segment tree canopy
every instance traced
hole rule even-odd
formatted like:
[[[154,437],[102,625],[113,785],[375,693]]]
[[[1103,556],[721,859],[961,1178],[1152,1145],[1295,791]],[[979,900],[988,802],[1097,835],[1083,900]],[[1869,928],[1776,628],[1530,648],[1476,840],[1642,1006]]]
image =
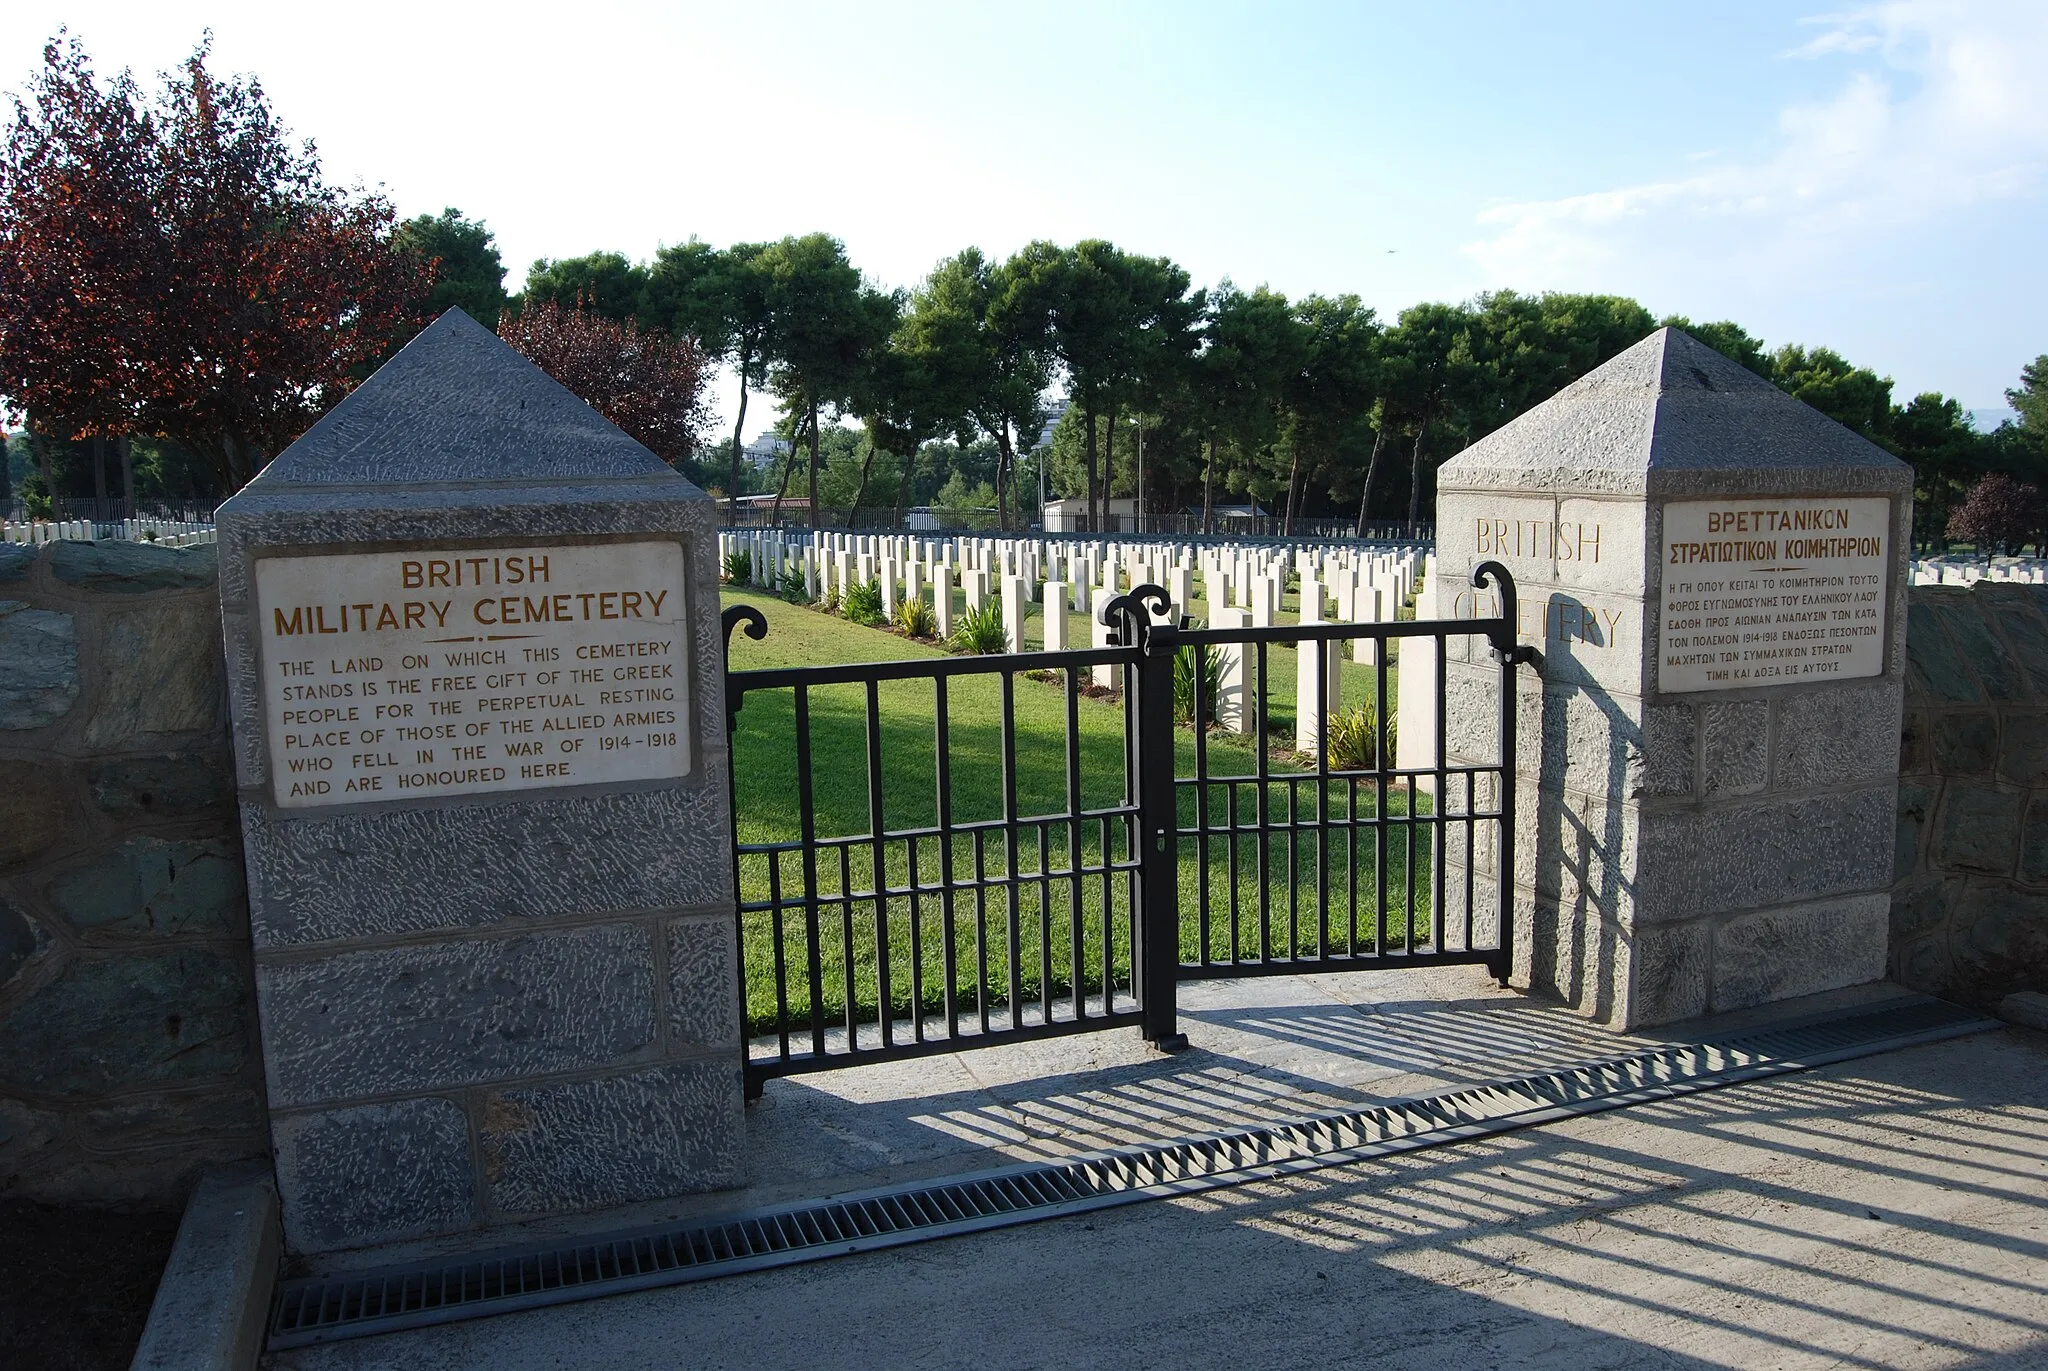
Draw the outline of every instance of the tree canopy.
[[[492,232],[481,222],[470,220],[455,208],[446,208],[439,216],[420,215],[397,225],[395,245],[419,259],[432,275],[432,286],[415,304],[415,312],[431,320],[452,307],[460,308],[485,327],[494,330],[510,300],[504,287],[505,270]]]
[[[1004,260],[970,247],[943,259],[907,291],[866,279],[838,239],[821,232],[719,247],[689,236],[640,261],[611,249],[534,261],[512,297],[490,228],[453,207],[398,223],[383,196],[327,185],[312,146],[291,140],[253,78],[215,76],[204,44],[151,91],[126,73],[100,80],[77,42],[59,34],[14,112],[0,156],[0,395],[31,420],[33,456],[47,490],[105,485],[105,440],[141,442],[151,478],[186,489],[207,469],[216,495],[231,492],[429,318],[454,305],[494,327],[681,469],[733,496],[765,484],[786,493],[801,460],[814,521],[825,502],[901,510],[912,499],[981,500],[1001,527],[1029,520],[1028,484],[1086,499],[1094,527],[1107,527],[1109,498],[1140,494],[1150,516],[1248,499],[1283,519],[1430,519],[1437,466],[1638,341],[1658,324],[1640,303],[1613,294],[1488,292],[1462,302],[1421,301],[1385,319],[1355,297],[1195,283],[1178,263],[1099,239],[1031,242]],[[1970,516],[1954,519],[1989,472],[2048,488],[2048,353],[2025,364],[2008,396],[2018,419],[1983,434],[1953,398],[1926,392],[1899,403],[1891,379],[1822,345],[1765,342],[1733,321],[1664,319],[1915,466],[1916,529],[1936,541],[2013,502],[1994,486]],[[778,430],[794,447],[777,478],[744,462],[748,402],[767,390],[781,406]],[[738,381],[739,418],[713,451],[700,433],[707,372],[721,365]]]
[[[687,467],[698,452],[706,372],[705,357],[693,340],[642,329],[632,320],[613,320],[586,309],[544,301],[502,318],[499,330],[504,339],[615,424],[673,466]]]
[[[95,76],[80,43],[61,36],[49,44],[27,99],[16,99],[0,162],[0,393],[41,432],[58,438],[166,437],[208,458],[222,494],[234,490],[356,383],[369,365],[422,322],[414,306],[431,292],[433,267],[413,254],[394,251],[394,215],[386,199],[326,185],[311,144],[293,144],[254,78],[215,76],[204,43],[149,96],[126,72],[104,84]]]

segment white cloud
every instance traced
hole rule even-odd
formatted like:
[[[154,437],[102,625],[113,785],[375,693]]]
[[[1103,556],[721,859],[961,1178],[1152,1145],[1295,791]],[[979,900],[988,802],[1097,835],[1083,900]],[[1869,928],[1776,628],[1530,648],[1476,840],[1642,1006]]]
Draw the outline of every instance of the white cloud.
[[[2048,86],[2037,75],[2048,63],[2048,5],[1969,5],[1906,0],[1809,20],[1817,35],[1785,56],[1848,71],[1828,97],[1787,106],[1778,114],[1776,147],[1760,159],[1703,166],[1676,153],[1670,177],[1593,193],[1495,206],[1478,215],[1485,237],[1464,247],[1489,282],[1523,287],[1628,289],[1718,299],[1781,287],[1802,289],[1897,278],[1911,252],[1925,251],[1928,230],[1991,203],[2033,198],[2048,187]]]

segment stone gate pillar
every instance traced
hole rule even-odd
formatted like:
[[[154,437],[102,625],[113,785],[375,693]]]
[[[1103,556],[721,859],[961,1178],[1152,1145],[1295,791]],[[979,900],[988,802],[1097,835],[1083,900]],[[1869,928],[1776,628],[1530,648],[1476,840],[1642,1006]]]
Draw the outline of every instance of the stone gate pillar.
[[[1905,654],[1904,595],[1912,481],[1908,466],[1679,330],[1661,330],[1447,463],[1438,476],[1442,611],[1459,617],[1497,612],[1468,586],[1474,565],[1497,559],[1517,578],[1522,638],[1545,653],[1541,677],[1524,672],[1518,704],[1519,786],[1515,858],[1518,983],[1555,993],[1596,1019],[1626,1029],[1871,981],[1884,975]],[[1455,661],[1448,666],[1453,749],[1484,756],[1497,677],[1491,664]]]
[[[728,1185],[737,1181],[742,1114],[731,839],[713,504],[704,494],[461,312],[451,310],[290,447],[218,513],[223,620],[268,1098],[287,1245],[301,1252],[342,1248]]]

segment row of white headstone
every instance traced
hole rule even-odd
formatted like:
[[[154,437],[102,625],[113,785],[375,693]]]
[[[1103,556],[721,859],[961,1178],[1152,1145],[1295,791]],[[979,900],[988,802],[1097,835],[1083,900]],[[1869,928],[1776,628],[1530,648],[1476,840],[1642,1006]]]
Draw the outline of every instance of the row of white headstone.
[[[178,548],[213,543],[216,537],[213,525],[194,522],[136,518],[121,520],[113,530],[97,534],[95,523],[86,520],[0,522],[0,542],[35,545],[59,541],[93,541],[98,537],[152,543],[158,546]]]
[[[876,584],[886,618],[905,600],[930,598],[939,637],[953,635],[953,588],[958,585],[969,613],[998,598],[1009,651],[1024,653],[1028,603],[1090,613],[1095,647],[1108,646],[1111,629],[1096,611],[1110,598],[1138,585],[1156,584],[1168,593],[1168,615],[1193,617],[1216,629],[1256,629],[1276,624],[1290,576],[1299,576],[1299,623],[1375,623],[1396,619],[1399,607],[1418,595],[1417,617],[1436,617],[1431,582],[1434,558],[1421,547],[1348,544],[1216,544],[764,531],[721,534],[721,560],[745,552],[752,583],[778,592],[794,578],[812,602],[841,598],[854,586]],[[1419,646],[1401,673],[1395,725],[1398,767],[1435,765],[1436,701],[1434,650]],[[1295,748],[1314,752],[1329,718],[1342,708],[1341,644],[1306,643],[1297,648]],[[1256,725],[1243,649],[1229,645],[1218,650],[1217,726],[1248,734]],[[1040,647],[1049,653],[1070,649],[1067,614],[1045,612]],[[1092,684],[1111,691],[1122,687],[1121,667],[1101,663],[1091,668]],[[1353,661],[1370,666],[1377,662],[1377,638],[1354,638],[1349,649]]]
[[[2048,560],[2038,558],[1992,557],[1981,559],[1944,558],[1915,559],[1912,564],[1912,584],[1966,586],[1985,581],[2041,585],[2048,584]]]

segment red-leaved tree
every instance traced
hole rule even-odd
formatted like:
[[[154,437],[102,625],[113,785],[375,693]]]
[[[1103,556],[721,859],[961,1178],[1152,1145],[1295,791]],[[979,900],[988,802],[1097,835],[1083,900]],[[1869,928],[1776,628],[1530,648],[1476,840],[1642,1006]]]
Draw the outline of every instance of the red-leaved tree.
[[[695,457],[705,416],[706,357],[695,340],[641,329],[632,321],[610,321],[578,305],[566,308],[544,300],[500,319],[499,335],[605,417],[674,467]]]
[[[1981,476],[1949,518],[1946,529],[1948,538],[1971,542],[1981,551],[2012,551],[2029,541],[2040,543],[2043,525],[2048,519],[2039,488],[2003,473],[1994,472]]]
[[[77,39],[49,43],[28,100],[18,100],[0,159],[0,391],[42,431],[69,438],[139,434],[172,438],[212,461],[223,493],[236,489],[360,379],[363,368],[422,323],[407,307],[430,286],[432,264],[393,249],[394,212],[381,196],[326,186],[313,146],[291,142],[253,78],[220,79],[207,70],[204,43],[148,102],[127,73],[104,85],[95,77]]]

